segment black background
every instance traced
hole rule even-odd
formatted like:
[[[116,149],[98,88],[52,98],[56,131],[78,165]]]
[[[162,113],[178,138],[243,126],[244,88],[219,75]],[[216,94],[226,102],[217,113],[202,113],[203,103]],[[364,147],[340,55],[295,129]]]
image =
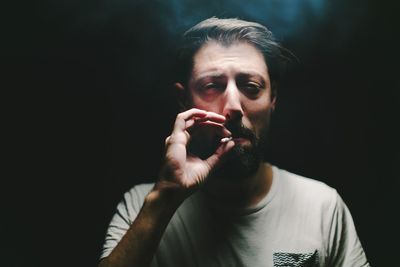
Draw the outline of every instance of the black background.
[[[269,159],[278,166],[296,173],[323,181],[337,189],[351,210],[358,233],[371,264],[375,266],[392,266],[397,262],[398,232],[398,175],[395,171],[395,164],[398,160],[398,108],[399,104],[398,71],[398,5],[387,1],[250,1],[246,4],[239,1],[79,1],[15,2],[3,5],[1,20],[1,58],[4,148],[4,174],[1,189],[1,266],[96,266],[107,226],[116,205],[124,192],[137,183],[154,181],[160,165],[164,139],[168,134],[177,109],[172,93],[174,48],[180,33],[197,22],[210,16],[235,17],[258,21],[270,27],[284,46],[292,51],[298,59],[290,67],[278,94],[278,106],[273,118]]]

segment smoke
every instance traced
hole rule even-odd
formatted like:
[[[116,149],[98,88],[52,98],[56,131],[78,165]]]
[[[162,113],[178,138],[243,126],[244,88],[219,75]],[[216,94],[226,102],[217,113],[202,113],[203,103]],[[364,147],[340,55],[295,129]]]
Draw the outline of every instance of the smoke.
[[[144,19],[149,23],[153,22],[162,25],[169,34],[177,35],[177,34],[203,19],[213,16],[222,17],[237,17],[256,21],[266,25],[278,36],[285,38],[291,38],[300,32],[306,27],[312,25],[316,26],[324,20],[328,13],[328,6],[326,0],[252,0],[248,1],[232,0],[213,0],[197,1],[191,0],[187,1],[179,0],[161,1],[163,0],[141,1],[115,1],[107,0],[87,8],[77,8],[62,6],[63,10],[78,10],[81,16],[79,20],[91,20],[95,23],[115,20],[115,16],[130,16],[134,20],[140,20]],[[144,27],[147,25],[128,25],[131,27]]]
[[[265,25],[271,29],[279,39],[290,39],[299,37],[307,26],[312,30],[322,23],[327,14],[327,7],[326,0],[262,0],[242,1],[238,0],[228,1],[224,0],[216,1],[190,1],[174,0],[166,2],[158,0],[154,2],[158,7],[159,11],[157,17],[168,33],[175,36],[196,23],[204,19],[212,16],[223,17],[236,17],[256,21]]]
[[[50,1],[46,7],[41,9],[43,13],[41,17],[41,36],[37,40],[32,53],[39,56],[46,55],[50,58],[60,57],[69,64],[63,64],[62,73],[78,73],[64,66],[80,65],[78,80],[90,83],[95,79],[99,79],[98,83],[103,87],[114,88],[113,83],[117,82],[131,90],[134,86],[136,92],[147,92],[151,88],[170,83],[169,79],[173,76],[171,64],[174,60],[176,46],[182,33],[195,24],[207,18],[214,16],[222,18],[235,17],[260,23],[268,27],[282,44],[290,50],[301,60],[308,58],[315,54],[315,49],[338,49],[347,44],[356,30],[363,22],[362,18],[365,14],[365,8],[342,0],[331,2],[324,0],[250,0],[246,1],[232,0],[205,0],[201,1],[187,0],[146,0],[105,0],[84,2],[74,1],[62,2]],[[104,85],[104,78],[97,77],[109,77],[108,86]],[[92,72],[96,77],[83,78]],[[71,80],[67,76],[64,80]],[[153,78],[156,74],[158,79]]]

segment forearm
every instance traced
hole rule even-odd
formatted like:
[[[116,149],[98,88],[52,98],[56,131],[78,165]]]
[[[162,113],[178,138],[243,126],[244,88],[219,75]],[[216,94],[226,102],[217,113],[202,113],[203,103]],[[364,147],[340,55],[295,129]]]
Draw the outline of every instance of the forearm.
[[[178,198],[171,192],[165,192],[165,190],[153,189],[148,195],[145,200],[141,210],[127,232],[118,244],[113,250],[109,256],[101,261],[99,267],[118,267],[149,266],[158,246],[164,232],[175,211],[183,201],[183,198]]]
[[[226,119],[224,116],[203,110],[193,108],[177,115],[173,130],[170,136],[166,138],[166,143],[165,162],[160,173],[160,178],[153,189],[147,196],[141,210],[127,232],[108,257],[102,260],[99,267],[116,267],[149,266],[153,258],[161,239],[168,224],[176,210],[184,200],[197,190],[220,160],[221,156],[231,149],[234,145],[233,141],[223,143],[215,150],[213,154],[206,159],[202,159],[197,156],[187,152],[186,148],[190,139],[190,129],[206,124],[214,129],[215,133],[223,137],[228,137],[232,135],[223,125]]]

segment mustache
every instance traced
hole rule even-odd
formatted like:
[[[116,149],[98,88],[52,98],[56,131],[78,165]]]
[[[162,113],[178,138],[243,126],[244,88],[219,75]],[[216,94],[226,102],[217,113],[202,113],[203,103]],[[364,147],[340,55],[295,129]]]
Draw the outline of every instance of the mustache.
[[[232,133],[232,137],[235,138],[244,138],[248,139],[252,141],[256,141],[258,139],[253,131],[242,124],[241,121],[229,121],[225,123],[225,128],[226,128]]]

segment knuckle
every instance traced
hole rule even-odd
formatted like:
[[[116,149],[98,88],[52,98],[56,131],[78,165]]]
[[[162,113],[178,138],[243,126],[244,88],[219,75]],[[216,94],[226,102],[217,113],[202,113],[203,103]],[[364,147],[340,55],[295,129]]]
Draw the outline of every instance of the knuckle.
[[[171,144],[170,143],[171,136],[168,136],[165,140],[165,145]]]
[[[172,144],[184,144],[186,141],[190,136],[188,132],[186,131],[179,131],[174,133],[167,138],[169,140],[166,140],[167,144],[171,145]]]
[[[178,120],[184,119],[185,114],[182,112],[183,113],[179,113],[176,118]]]
[[[168,137],[166,141],[166,145],[167,143],[169,145],[174,143],[176,139],[176,135],[172,135]]]
[[[170,157],[172,158],[169,158],[167,159],[168,165],[172,170],[176,171],[176,170],[180,169],[180,165],[181,165],[179,161],[174,158]]]
[[[175,172],[180,169],[182,165],[180,161],[171,155],[167,154],[165,157],[165,163],[168,170],[172,172]]]

